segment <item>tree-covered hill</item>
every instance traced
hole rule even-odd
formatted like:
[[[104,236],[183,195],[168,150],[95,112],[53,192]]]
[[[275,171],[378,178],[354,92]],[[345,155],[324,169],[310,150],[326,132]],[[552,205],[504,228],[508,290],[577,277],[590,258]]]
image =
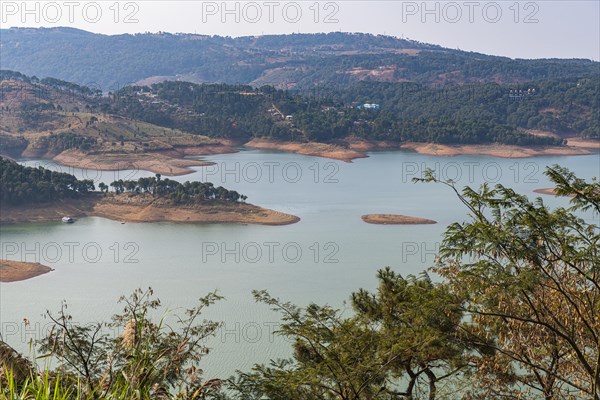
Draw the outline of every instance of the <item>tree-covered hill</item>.
[[[502,85],[487,83],[434,87],[412,83],[360,82],[345,87],[327,86],[309,92],[287,91],[267,86],[256,88],[248,85],[202,84],[168,81],[146,86],[130,86],[103,96],[92,89],[54,79],[38,79],[10,71],[0,71],[0,104],[4,116],[0,129],[0,144],[17,149],[23,149],[23,140],[35,140],[35,146],[29,146],[30,152],[55,154],[71,148],[89,152],[139,152],[172,150],[178,146],[193,146],[216,144],[222,139],[234,139],[242,142],[257,138],[302,142],[306,141],[333,143],[356,137],[371,140],[405,141],[456,144],[561,145],[566,137],[599,138],[599,78],[575,78],[534,81],[526,84],[510,84]],[[534,135],[534,131],[544,131],[544,136]]]
[[[599,73],[599,64],[588,60],[560,60],[556,59],[518,60],[450,49],[387,36],[353,33],[301,34],[235,38],[188,34],[151,33],[130,35],[103,35],[70,28],[12,28],[0,30],[2,68],[17,70],[29,75],[49,76],[106,90],[113,90],[141,81],[145,83],[166,79],[216,83],[270,85],[281,88],[309,89],[321,84],[344,85],[363,80],[394,82],[409,81],[427,85],[451,83],[459,84],[481,82],[514,83],[542,79],[590,76]]]
[[[439,88],[431,88],[409,83],[392,84],[388,83],[363,82],[343,88],[326,89],[322,92],[341,102],[380,103],[382,112],[388,112],[398,119],[435,118],[453,118],[458,120],[485,121],[495,124],[502,124],[521,129],[546,131],[565,136],[577,136],[600,139],[600,77],[591,78],[573,78],[540,80],[518,85],[474,84],[460,86],[452,85]]]
[[[409,83],[360,83],[343,89],[327,88],[316,95],[282,91],[267,87],[256,89],[248,86],[216,85],[199,85],[182,82],[165,82],[147,87],[128,87],[114,94],[112,103],[104,105],[109,111],[156,124],[215,137],[270,138],[284,140],[329,142],[354,136],[368,139],[446,143],[498,143],[523,145],[548,144],[560,144],[562,139],[555,137],[537,137],[527,134],[525,130],[542,130],[560,136],[580,136],[598,139],[600,130],[598,119],[599,99],[597,95],[600,82],[591,78],[577,79],[537,81],[524,86],[518,85],[477,84],[466,86],[450,86],[439,89]]]

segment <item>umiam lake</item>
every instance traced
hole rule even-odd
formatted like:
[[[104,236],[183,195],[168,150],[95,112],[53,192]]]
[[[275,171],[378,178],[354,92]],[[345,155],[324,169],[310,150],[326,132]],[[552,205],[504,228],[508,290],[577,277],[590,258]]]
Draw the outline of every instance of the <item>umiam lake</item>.
[[[543,173],[545,166],[559,163],[585,179],[600,176],[600,156],[544,157],[525,159],[502,159],[476,156],[434,157],[405,152],[380,152],[350,163],[278,152],[243,151],[236,154],[202,157],[216,165],[194,169],[194,173],[170,179],[209,181],[247,195],[248,202],[299,216],[300,223],[284,226],[153,224],[122,223],[99,218],[84,218],[74,224],[52,223],[1,226],[1,258],[23,261],[35,261],[51,266],[55,271],[27,281],[0,284],[0,321],[3,340],[19,350],[29,353],[29,340],[42,338],[49,325],[42,315],[46,309],[57,311],[62,299],[67,300],[75,321],[82,323],[101,320],[121,310],[116,299],[138,287],[152,287],[167,308],[180,312],[209,291],[218,290],[226,299],[208,310],[205,317],[225,323],[217,336],[206,344],[213,349],[203,362],[206,378],[227,377],[237,369],[247,370],[255,363],[289,355],[290,347],[286,340],[272,336],[280,317],[265,306],[254,303],[252,289],[267,289],[273,295],[305,306],[310,302],[325,303],[350,312],[345,304],[352,292],[360,288],[375,289],[378,268],[390,266],[404,275],[420,273],[433,264],[442,234],[449,223],[466,219],[468,213],[448,187],[438,184],[412,183],[427,168],[435,169],[442,178],[455,180],[458,187],[501,183],[533,198],[539,196],[550,206],[566,205],[568,200],[535,194],[532,190],[551,186]],[[132,170],[113,172],[69,168],[42,160],[22,160],[22,164],[56,169],[107,184],[116,179],[135,179],[152,173]],[[437,225],[401,226],[368,225],[360,217],[370,213],[395,213],[437,220]],[[25,317],[31,322],[27,327],[23,321]]]

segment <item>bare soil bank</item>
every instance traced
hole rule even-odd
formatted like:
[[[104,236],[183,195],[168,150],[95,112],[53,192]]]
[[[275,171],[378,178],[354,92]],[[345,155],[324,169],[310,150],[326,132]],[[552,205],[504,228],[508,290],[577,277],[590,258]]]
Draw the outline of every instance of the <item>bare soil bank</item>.
[[[539,156],[576,155],[586,155],[593,154],[598,151],[592,147],[575,146],[553,147],[532,147],[492,144],[494,145],[447,145],[428,143],[405,143],[399,148],[414,151],[420,154],[439,156],[478,155],[482,155],[503,158],[522,158]]]
[[[541,189],[537,189],[533,190],[534,192],[539,194],[555,196],[559,196],[554,188],[539,188]],[[574,195],[563,195],[566,197],[574,197]]]
[[[550,195],[556,196],[557,195],[554,188],[542,188],[538,189],[535,189],[534,192],[539,194]]]
[[[53,160],[63,165],[79,168],[101,170],[105,171],[126,170],[144,170],[167,176],[175,176],[188,174],[194,171],[190,167],[212,165],[212,163],[196,160],[192,160],[180,158],[176,158],[171,155],[160,153],[126,154],[109,154],[105,153],[99,154],[88,154],[75,150],[67,150],[52,158]]]
[[[22,262],[7,260],[0,260],[0,282],[13,282],[25,280],[53,271],[53,269],[47,266],[38,263]]]
[[[254,139],[244,145],[246,147],[255,149],[278,150],[291,152],[303,155],[314,156],[327,158],[350,162],[354,159],[368,157],[364,152],[351,149],[334,144],[328,144],[313,142],[305,143],[283,142],[264,139]]]
[[[531,147],[493,144],[471,145],[449,145],[430,143],[380,141],[355,138],[348,138],[332,144],[313,142],[304,143],[286,142],[267,139],[254,139],[244,144],[232,141],[224,141],[220,144],[197,146],[182,146],[170,150],[142,153],[107,153],[89,154],[76,150],[68,150],[56,155],[46,155],[41,157],[50,158],[59,163],[71,167],[108,171],[119,170],[144,170],[167,176],[175,176],[188,174],[194,172],[193,167],[209,166],[214,163],[184,158],[190,156],[225,154],[238,152],[237,145],[252,149],[275,150],[310,156],[320,157],[350,162],[355,159],[368,157],[367,152],[385,150],[407,150],[426,155],[439,156],[482,155],[503,158],[522,158],[539,156],[588,155],[600,152],[600,141],[589,139],[569,138],[565,147]]]
[[[469,145],[448,145],[429,143],[381,141],[356,138],[350,138],[332,144],[314,143],[316,142],[302,143],[283,142],[265,139],[255,139],[245,144],[245,147],[260,149],[267,149],[293,152],[298,154],[329,158],[350,162],[354,159],[368,157],[367,152],[385,150],[407,150],[427,155],[439,156],[482,155],[503,158],[521,158],[554,155],[587,155],[597,153],[600,149],[600,141],[571,138],[567,140],[567,145],[562,147],[556,146],[520,146],[495,144]]]
[[[0,223],[4,224],[30,222],[43,222],[58,221],[64,216],[75,218],[90,216],[96,216],[124,222],[171,222],[194,223],[230,223],[272,225],[284,225],[296,223],[300,220],[298,217],[280,212],[248,204],[213,201],[204,204],[175,206],[171,204],[166,199],[156,198],[150,195],[106,195],[95,194],[83,199],[73,199],[63,200],[48,204],[29,205],[25,206],[3,205],[0,211]]]

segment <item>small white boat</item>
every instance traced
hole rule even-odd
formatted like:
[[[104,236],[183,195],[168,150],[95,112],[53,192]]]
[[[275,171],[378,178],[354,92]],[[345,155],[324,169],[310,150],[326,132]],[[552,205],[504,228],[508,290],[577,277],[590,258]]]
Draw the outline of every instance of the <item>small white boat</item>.
[[[71,217],[65,216],[62,218],[62,222],[65,223],[73,223],[75,222]]]

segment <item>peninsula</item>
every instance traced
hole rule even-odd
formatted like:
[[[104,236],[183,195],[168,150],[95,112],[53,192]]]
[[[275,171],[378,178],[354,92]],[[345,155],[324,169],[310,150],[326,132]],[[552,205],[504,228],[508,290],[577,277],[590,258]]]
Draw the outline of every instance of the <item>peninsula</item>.
[[[0,282],[15,282],[30,279],[47,273],[54,270],[51,268],[39,263],[23,262],[8,260],[0,260]]]
[[[15,223],[60,221],[63,217],[80,218],[90,216],[97,216],[124,222],[177,222],[200,223],[233,223],[275,225],[284,225],[299,222],[299,217],[245,203],[247,197],[235,191],[215,186],[211,183],[189,182],[182,183],[162,177],[159,173],[154,177],[135,180],[117,180],[108,185],[101,182],[98,186],[100,192],[96,191],[92,180],[77,180],[73,175],[48,170],[41,167],[36,168],[25,167],[7,159],[0,158],[0,165],[5,173],[0,181],[1,196],[0,209],[0,223],[4,224]]]

